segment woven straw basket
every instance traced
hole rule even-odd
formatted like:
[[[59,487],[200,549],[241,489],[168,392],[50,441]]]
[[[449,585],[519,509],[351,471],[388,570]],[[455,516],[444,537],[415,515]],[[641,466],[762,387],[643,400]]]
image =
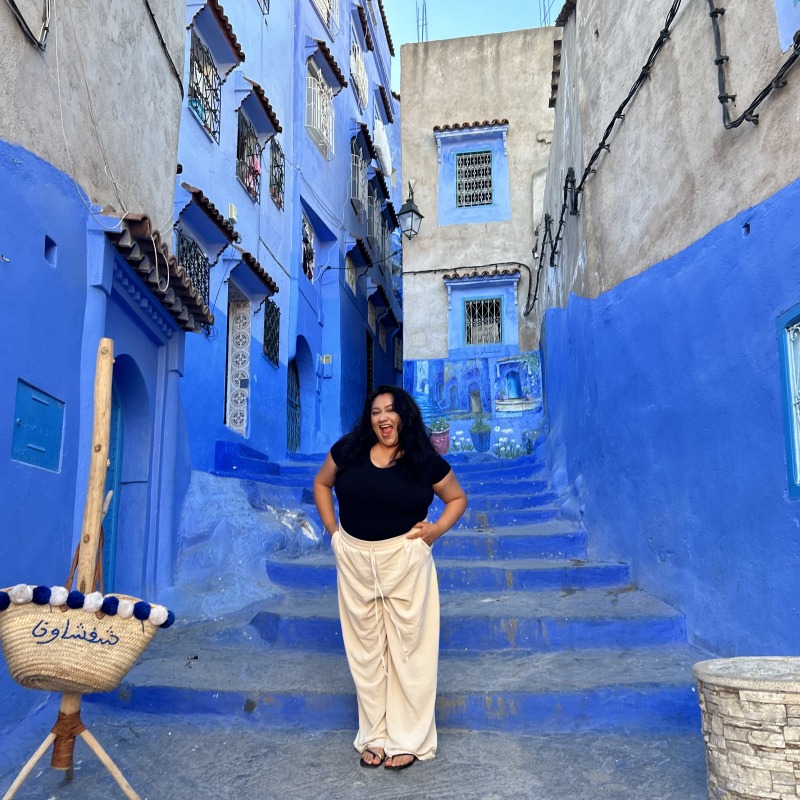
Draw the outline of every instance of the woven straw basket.
[[[0,613],[0,639],[10,674],[15,681],[30,689],[84,694],[114,690],[152,640],[157,628],[148,621],[141,621],[134,617],[123,619],[119,616],[104,615],[85,610],[27,603],[20,605],[12,605]],[[137,602],[137,598],[114,593],[119,599]]]

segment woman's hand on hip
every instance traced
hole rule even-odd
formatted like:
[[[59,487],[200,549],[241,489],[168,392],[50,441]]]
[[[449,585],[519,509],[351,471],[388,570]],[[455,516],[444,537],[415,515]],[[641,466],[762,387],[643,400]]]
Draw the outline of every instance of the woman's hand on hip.
[[[438,524],[424,520],[416,523],[406,538],[409,539],[415,539],[420,538],[431,548],[434,542],[443,534]]]

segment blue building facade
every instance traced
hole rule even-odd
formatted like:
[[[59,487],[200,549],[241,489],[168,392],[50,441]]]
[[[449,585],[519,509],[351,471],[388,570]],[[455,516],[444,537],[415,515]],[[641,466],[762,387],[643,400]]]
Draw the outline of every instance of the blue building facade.
[[[287,4],[262,2],[221,6],[213,1],[187,3],[186,65],[187,96],[182,112],[175,231],[198,256],[198,268],[207,275],[207,297],[216,323],[186,347],[187,376],[181,385],[185,422],[184,468],[226,473],[238,457],[260,460],[264,467],[292,452],[323,452],[351,425],[369,388],[382,382],[396,383],[399,377],[401,309],[393,272],[397,166],[394,161],[400,105],[389,89],[393,47],[382,4],[376,0],[302,0]]]

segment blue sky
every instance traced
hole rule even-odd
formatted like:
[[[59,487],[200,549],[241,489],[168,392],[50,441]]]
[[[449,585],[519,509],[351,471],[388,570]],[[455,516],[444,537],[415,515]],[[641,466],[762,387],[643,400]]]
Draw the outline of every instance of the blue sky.
[[[426,0],[428,41],[503,32],[539,26],[541,0],[495,0],[489,4],[484,0]],[[384,6],[397,56],[393,61],[392,89],[399,92],[400,46],[405,43],[417,41],[417,9],[422,10],[424,0],[383,0]],[[545,0],[544,5],[550,7],[550,23],[554,22],[563,4],[563,0]]]

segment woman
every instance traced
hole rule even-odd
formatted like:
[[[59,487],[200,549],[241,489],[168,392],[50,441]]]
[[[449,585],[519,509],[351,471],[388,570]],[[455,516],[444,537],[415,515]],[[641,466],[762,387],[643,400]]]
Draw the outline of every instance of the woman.
[[[330,538],[337,565],[339,605],[344,643],[358,698],[359,729],[354,743],[364,767],[399,770],[435,756],[437,743],[434,715],[438,661],[439,631],[438,586],[431,551],[432,544],[455,524],[465,511],[468,499],[447,462],[434,451],[418,408],[409,394],[398,387],[382,386],[370,394],[356,427],[332,447],[314,481],[315,504]],[[435,493],[446,504],[436,522],[425,519]],[[341,525],[336,522],[332,490],[336,489]]]

